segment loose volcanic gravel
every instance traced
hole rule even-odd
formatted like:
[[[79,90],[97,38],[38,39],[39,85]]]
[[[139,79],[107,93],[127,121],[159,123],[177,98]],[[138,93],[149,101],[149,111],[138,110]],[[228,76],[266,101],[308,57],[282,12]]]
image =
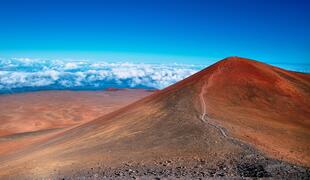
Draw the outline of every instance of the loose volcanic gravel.
[[[145,164],[129,162],[128,163],[124,163],[119,167],[114,168],[102,166],[99,162],[96,167],[92,167],[87,170],[74,171],[74,173],[67,176],[54,174],[55,179],[158,179],[197,179],[218,178],[234,179],[247,178],[265,178],[288,179],[310,179],[310,172],[309,168],[306,168],[292,165],[275,160],[258,157],[248,157],[243,159],[243,163],[232,161],[220,162],[214,166],[210,166],[204,159],[195,159],[190,162],[184,163],[184,160],[168,160]]]

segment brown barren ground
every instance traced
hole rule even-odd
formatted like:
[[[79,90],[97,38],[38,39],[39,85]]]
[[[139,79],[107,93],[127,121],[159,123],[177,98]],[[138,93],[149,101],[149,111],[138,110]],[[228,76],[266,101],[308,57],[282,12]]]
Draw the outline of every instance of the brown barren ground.
[[[44,91],[28,93],[24,93],[9,95],[0,95],[0,156],[6,153],[11,153],[40,140],[45,139],[52,135],[89,121],[118,109],[152,93],[151,91],[139,89],[120,89],[113,91],[108,90],[104,91]]]
[[[116,89],[112,91],[108,89],[107,91],[44,91],[29,93],[24,93],[9,95],[0,95],[0,117],[1,121],[0,130],[0,136],[3,136],[11,134],[42,130],[44,129],[61,128],[67,127],[89,121],[120,108],[121,107],[150,94],[150,91],[139,89]]]
[[[261,63],[243,58],[232,57],[223,60],[199,72],[188,78],[125,107],[89,122],[68,130],[57,133],[43,141],[33,145],[9,156],[0,157],[0,175],[7,178],[75,178],[101,178],[160,177],[169,177],[200,178],[217,176],[238,177],[268,177],[291,178],[306,178],[310,176],[309,169],[309,145],[310,129],[309,125],[310,109],[309,105],[310,81],[309,75],[287,71]]]

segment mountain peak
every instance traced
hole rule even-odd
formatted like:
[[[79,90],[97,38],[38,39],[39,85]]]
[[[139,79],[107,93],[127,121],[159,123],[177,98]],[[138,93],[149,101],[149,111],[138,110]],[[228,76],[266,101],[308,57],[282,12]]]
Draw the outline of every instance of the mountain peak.
[[[278,170],[274,169],[269,173],[278,174],[282,168],[292,168],[290,164],[275,159],[283,159],[292,163],[310,166],[309,148],[310,126],[310,93],[310,80],[309,75],[300,76],[296,73],[284,70],[256,61],[238,57],[228,57],[207,68],[169,87],[159,91],[132,104],[87,123],[63,132],[45,140],[30,152],[26,150],[18,153],[15,157],[22,157],[16,162],[12,161],[7,167],[0,167],[0,171],[10,174],[20,173],[27,174],[32,170],[42,171],[42,177],[47,176],[56,169],[72,176],[73,170],[87,169],[91,165],[106,164],[104,165],[119,167],[122,162],[153,162],[159,160],[184,159],[186,167],[191,167],[194,159],[201,159],[208,164],[208,168],[218,169],[217,165],[222,163],[230,169],[249,163],[250,167],[260,164],[264,171],[269,171],[268,163],[280,167]],[[10,169],[11,163],[19,167]],[[236,173],[236,170],[229,173]]]

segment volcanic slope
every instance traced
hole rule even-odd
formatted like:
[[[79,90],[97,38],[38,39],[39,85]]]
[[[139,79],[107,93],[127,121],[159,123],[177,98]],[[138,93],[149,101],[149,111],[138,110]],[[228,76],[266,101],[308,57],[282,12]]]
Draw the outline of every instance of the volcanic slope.
[[[57,178],[106,177],[110,178],[131,176],[162,177],[181,177],[194,178],[211,176],[250,177],[266,177],[275,176],[288,178],[309,177],[309,158],[310,114],[309,109],[310,75],[292,72],[247,59],[235,57],[229,57],[167,88],[157,92],[130,105],[85,124],[61,133],[8,157],[0,157],[0,173],[1,177],[30,178],[38,178],[51,177]]]

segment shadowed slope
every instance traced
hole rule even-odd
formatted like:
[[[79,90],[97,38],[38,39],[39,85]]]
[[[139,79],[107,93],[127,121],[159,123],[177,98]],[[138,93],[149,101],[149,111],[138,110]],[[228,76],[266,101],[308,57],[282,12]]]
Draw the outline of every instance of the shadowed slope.
[[[248,161],[258,165],[262,161],[281,166],[278,162],[269,160],[263,155],[236,139],[239,138],[272,154],[277,152],[281,158],[290,153],[286,160],[292,159],[309,166],[308,159],[300,159],[309,153],[308,145],[305,141],[309,136],[309,80],[309,76],[286,71],[257,62],[233,57],[221,61],[190,77],[163,90],[157,92],[133,104],[75,128],[58,134],[48,140],[10,157],[5,157],[0,159],[4,165],[0,166],[0,171],[7,175],[17,173],[23,176],[38,177],[55,176],[55,169],[62,174],[70,175],[77,171],[91,167],[95,164],[102,163],[111,167],[116,167],[125,162],[133,161],[147,164],[160,159],[188,159],[185,164],[190,165],[191,159],[204,159],[211,168],[223,163],[229,167],[228,172],[232,173],[234,168],[238,167]],[[301,156],[297,156],[289,151],[282,151],[287,146],[300,150]],[[280,141],[276,142],[275,138],[288,138],[290,143],[284,144]],[[274,136],[274,140],[264,140],[268,136]],[[299,142],[290,142],[296,138],[300,138]],[[293,121],[288,118],[288,114],[296,119]],[[280,109],[290,111],[283,114]],[[290,106],[283,103],[290,102]]]

